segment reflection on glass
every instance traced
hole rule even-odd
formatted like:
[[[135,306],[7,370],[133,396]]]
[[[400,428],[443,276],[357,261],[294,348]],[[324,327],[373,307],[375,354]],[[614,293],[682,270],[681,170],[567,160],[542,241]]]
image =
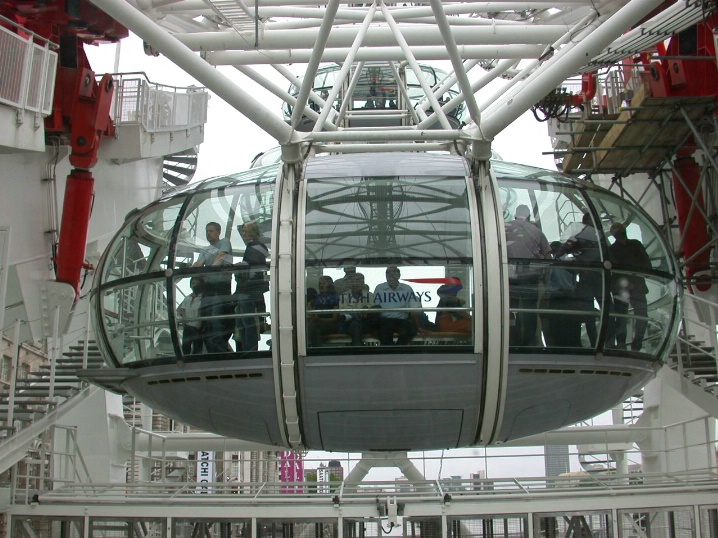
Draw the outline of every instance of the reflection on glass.
[[[526,167],[496,162],[498,171],[510,179],[498,178],[505,217],[511,315],[510,344],[525,351],[543,346],[578,348],[594,351],[607,349],[640,353],[658,353],[669,336],[666,330],[674,314],[676,288],[670,276],[674,270],[669,253],[657,230],[638,209],[610,194],[596,191],[586,183],[582,188],[565,184],[566,179],[538,170],[533,176],[539,181],[517,180],[526,171]],[[544,238],[549,242],[551,253],[548,257],[544,255]]]
[[[471,266],[433,267],[402,266],[398,267],[347,266],[342,269],[326,269],[317,277],[314,271],[307,271],[307,342],[309,348],[348,346],[352,347],[415,345],[470,345],[473,339],[473,307],[466,302],[471,296]]]
[[[175,351],[172,343],[168,319],[166,285],[164,280],[156,280],[114,288],[102,294],[102,320],[111,347],[122,364],[167,357],[175,357]]]
[[[204,323],[202,317],[203,313],[202,306],[202,299],[205,289],[205,279],[201,276],[195,276],[190,278],[188,294],[184,286],[185,282],[178,281],[176,288],[175,297],[181,300],[177,308],[177,321],[181,338],[181,347],[183,355],[203,354],[204,350],[203,327]]]
[[[466,180],[462,177],[432,177],[392,176],[388,177],[351,177],[312,179],[307,185],[305,249],[306,255],[306,341],[309,350],[330,346],[394,346],[438,344],[466,345],[472,342],[473,324],[472,288],[470,216]],[[455,285],[451,288],[438,289],[448,281]]]
[[[182,193],[131,215],[111,246],[103,267],[100,297],[103,326],[107,328],[109,345],[118,362],[125,364],[144,360],[173,359],[210,353],[235,355],[245,351],[269,352],[270,337],[267,322],[269,315],[265,295],[269,292],[268,269],[275,169],[265,168],[195,186],[196,192],[186,189]],[[138,283],[138,276],[155,272],[149,281]],[[210,184],[224,186],[216,189],[205,189]],[[170,325],[171,314],[175,321]]]
[[[108,282],[149,272],[163,270],[167,268],[168,249],[172,231],[178,217],[182,201],[174,201],[153,205],[142,214],[131,218],[130,223],[115,240],[113,247],[104,265],[103,282]]]

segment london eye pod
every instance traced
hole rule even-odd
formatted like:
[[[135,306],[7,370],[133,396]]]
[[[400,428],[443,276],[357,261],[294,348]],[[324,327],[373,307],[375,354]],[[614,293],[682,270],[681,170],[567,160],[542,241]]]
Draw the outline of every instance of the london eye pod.
[[[130,215],[100,261],[93,293],[97,338],[109,367],[103,384],[129,392],[159,412],[210,432],[270,445],[344,451],[431,449],[496,444],[575,423],[612,407],[654,376],[676,333],[679,298],[676,263],[656,226],[640,209],[593,185],[552,172],[496,160],[482,172],[472,172],[464,158],[446,153],[325,154],[307,159],[298,177],[289,177],[280,163],[191,184]]]

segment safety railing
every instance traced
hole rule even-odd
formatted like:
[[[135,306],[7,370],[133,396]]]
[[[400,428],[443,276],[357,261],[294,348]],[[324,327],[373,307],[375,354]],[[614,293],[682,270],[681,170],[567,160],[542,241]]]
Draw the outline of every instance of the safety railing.
[[[58,55],[51,47],[50,42],[19,26],[8,19],[2,18],[4,25],[0,27],[0,57],[4,58],[0,64],[0,103],[25,111],[35,112],[47,117],[52,111],[52,106]],[[19,35],[16,30],[22,30],[24,35]]]
[[[50,497],[57,499],[80,496],[96,497],[125,497],[180,498],[198,493],[211,493],[213,498],[238,495],[250,498],[281,498],[291,502],[291,492],[309,496],[337,495],[344,500],[361,499],[379,494],[392,494],[416,500],[441,498],[447,493],[456,496],[537,494],[543,492],[563,493],[579,486],[582,491],[611,492],[633,487],[668,487],[718,481],[714,460],[717,442],[713,438],[713,417],[703,417],[658,427],[625,426],[636,440],[654,439],[650,448],[639,449],[635,444],[622,442],[619,447],[609,432],[602,442],[594,436],[590,445],[592,460],[603,462],[602,466],[583,469],[559,476],[504,477],[520,460],[522,465],[542,469],[546,457],[542,447],[493,447],[446,453],[439,451],[408,454],[417,469],[423,468],[425,480],[407,480],[396,478],[354,482],[341,479],[361,461],[364,466],[374,458],[381,466],[382,456],[350,454],[331,454],[337,460],[333,467],[325,467],[321,452],[303,455],[304,482],[253,482],[239,474],[239,467],[256,466],[268,469],[277,468],[282,462],[278,452],[239,452],[231,449],[232,440],[217,440],[229,444],[222,450],[209,438],[210,451],[177,451],[182,439],[177,434],[153,432],[133,427],[129,468],[146,470],[142,476],[130,473],[127,484],[86,484],[76,472],[77,481],[63,480],[53,488]],[[55,465],[59,468],[77,469],[79,449],[65,454],[55,453]],[[483,469],[469,477],[459,476],[441,477],[442,469],[476,469],[477,462]],[[647,454],[652,461],[661,460],[664,472],[656,473],[640,469]],[[334,480],[324,481],[312,467],[342,470]],[[168,480],[169,472],[182,469],[182,476],[176,481]],[[575,459],[587,453],[574,448],[565,455]],[[576,429],[577,440],[583,434],[580,427]],[[62,457],[75,458],[63,464]],[[197,446],[194,439],[187,446]],[[622,466],[618,460],[629,463]]]
[[[176,131],[200,126],[207,122],[207,113],[208,93],[205,88],[193,86],[183,87],[170,86],[151,82],[144,73],[126,73],[122,74],[113,74],[116,86],[112,117],[116,125],[125,125],[140,124],[147,131],[151,133]]]
[[[631,66],[616,65],[607,70],[596,73],[596,91],[589,103],[591,113],[600,115],[611,114],[617,114],[627,105],[640,86],[645,83],[649,74],[649,65],[629,65]],[[566,80],[562,85],[561,89],[568,94],[579,95],[582,90],[583,80],[579,77],[574,77]],[[579,113],[575,109],[572,113]]]
[[[682,374],[689,372],[699,375],[703,373],[715,376],[718,372],[718,305],[714,302],[691,293],[685,293],[683,297],[683,320],[676,347],[676,353],[669,357],[669,365]],[[703,371],[699,370],[699,366]]]

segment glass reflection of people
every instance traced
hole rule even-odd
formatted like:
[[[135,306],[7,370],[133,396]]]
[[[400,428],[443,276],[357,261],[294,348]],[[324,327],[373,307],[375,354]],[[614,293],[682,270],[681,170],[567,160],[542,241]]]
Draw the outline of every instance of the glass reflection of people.
[[[435,322],[438,331],[443,332],[471,333],[473,324],[471,315],[465,311],[455,310],[438,310]],[[444,284],[438,288],[437,293],[439,297],[437,308],[447,308],[452,309],[464,307],[465,301],[457,296],[458,293],[463,287],[461,283],[457,278],[458,283]]]
[[[633,337],[630,347],[632,351],[640,351],[643,345],[643,340],[647,326],[647,318],[648,314],[646,297],[648,290],[644,278],[638,274],[614,273],[611,278],[611,289],[613,297],[613,310],[617,315],[614,320],[615,344],[617,349],[626,349],[627,331],[628,327],[627,318],[629,307],[633,308],[633,313],[635,317]],[[616,241],[608,248],[613,268],[620,270],[646,272],[652,269],[651,261],[642,243],[635,239],[628,239],[624,223],[617,222],[611,225],[610,232]]]
[[[203,337],[207,353],[218,353],[231,351],[228,341],[233,331],[233,320],[219,318],[231,314],[232,309],[231,298],[231,273],[227,271],[211,273],[205,276],[205,284],[202,299],[202,315],[215,319],[207,319],[204,324]],[[201,250],[198,259],[194,262],[193,267],[229,267],[233,264],[232,253],[232,247],[228,238],[220,238],[221,226],[218,222],[209,222],[205,229],[208,246]]]
[[[269,289],[265,277],[267,258],[269,254],[267,247],[260,240],[260,230],[257,221],[252,221],[236,226],[245,244],[245,250],[240,268],[235,274],[237,285],[236,293],[237,301],[236,311],[239,315],[236,320],[235,333],[238,342],[237,349],[244,351],[256,351],[258,347],[260,330],[258,317],[254,314],[267,311],[263,293]]]
[[[201,354],[203,349],[203,344],[201,332],[202,321],[199,319],[201,301],[204,284],[204,280],[200,277],[192,277],[190,280],[191,293],[185,297],[178,307],[177,311],[180,321],[183,326],[182,341],[182,352],[184,355],[197,354]]]
[[[530,208],[524,204],[516,206],[515,219],[506,223],[507,254],[509,259],[509,288],[510,308],[516,312],[515,324],[510,333],[510,345],[517,346],[535,346],[538,342],[537,334],[538,320],[537,310],[539,295],[539,284],[543,275],[543,266],[531,262],[536,259],[550,258],[550,247],[546,237],[536,224],[530,222]]]
[[[392,345],[394,341],[394,333],[398,334],[396,345],[408,345],[416,334],[427,332],[421,326],[419,312],[421,306],[413,290],[409,285],[399,282],[401,274],[397,266],[391,266],[386,269],[386,282],[377,285],[374,291],[374,302],[384,310],[380,314],[378,322],[378,334],[381,345]],[[412,308],[412,312],[392,310],[400,308]]]
[[[342,319],[341,324],[342,332],[351,336],[353,346],[362,346],[362,335],[375,330],[376,320],[375,313],[365,311],[363,312],[349,312],[341,315]],[[368,309],[374,307],[374,295],[367,290],[364,275],[360,273],[353,273],[351,281],[351,288],[345,292],[340,297],[340,305],[341,309]]]
[[[322,336],[330,334],[335,334],[339,332],[339,297],[336,292],[334,285],[333,279],[327,275],[319,276],[318,285],[318,291],[312,303],[308,305],[309,310],[322,311],[331,311],[326,313],[313,312],[308,314],[308,333],[309,345],[314,348],[322,345]]]

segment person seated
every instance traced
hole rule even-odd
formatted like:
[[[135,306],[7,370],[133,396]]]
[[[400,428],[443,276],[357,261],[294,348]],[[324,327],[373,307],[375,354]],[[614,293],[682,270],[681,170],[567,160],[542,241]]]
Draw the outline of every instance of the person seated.
[[[465,311],[453,310],[446,311],[438,310],[436,317],[436,329],[440,332],[472,333],[473,323],[472,316]],[[460,308],[464,306],[465,301],[457,296],[458,292],[463,288],[460,282],[456,284],[445,284],[439,287],[437,291],[439,298],[438,308]]]
[[[378,322],[379,338],[381,345],[394,345],[394,332],[398,335],[396,345],[407,345],[417,333],[423,334],[428,331],[422,326],[420,313],[421,305],[414,291],[409,285],[399,282],[401,274],[397,266],[389,266],[386,271],[386,282],[379,284],[374,291],[374,303],[382,308]],[[403,309],[414,309],[409,312]]]
[[[356,273],[357,268],[354,266],[346,266],[343,268],[344,276],[335,280],[334,285],[336,292],[340,296],[350,290],[352,286],[352,280]]]
[[[339,332],[339,322],[340,318],[338,310],[339,306],[339,297],[335,289],[333,280],[330,276],[324,275],[319,278],[318,285],[318,291],[312,303],[308,304],[307,326],[309,347],[317,347],[321,346],[322,335],[335,334]],[[332,311],[325,313],[310,312],[313,311],[321,310]]]
[[[343,319],[340,325],[341,332],[351,336],[353,346],[362,346],[362,335],[376,329],[376,318],[374,313],[366,312],[348,312],[341,315]],[[340,305],[342,309],[368,309],[374,307],[374,298],[373,293],[367,291],[364,275],[360,273],[353,273],[351,280],[351,287],[340,296]]]

